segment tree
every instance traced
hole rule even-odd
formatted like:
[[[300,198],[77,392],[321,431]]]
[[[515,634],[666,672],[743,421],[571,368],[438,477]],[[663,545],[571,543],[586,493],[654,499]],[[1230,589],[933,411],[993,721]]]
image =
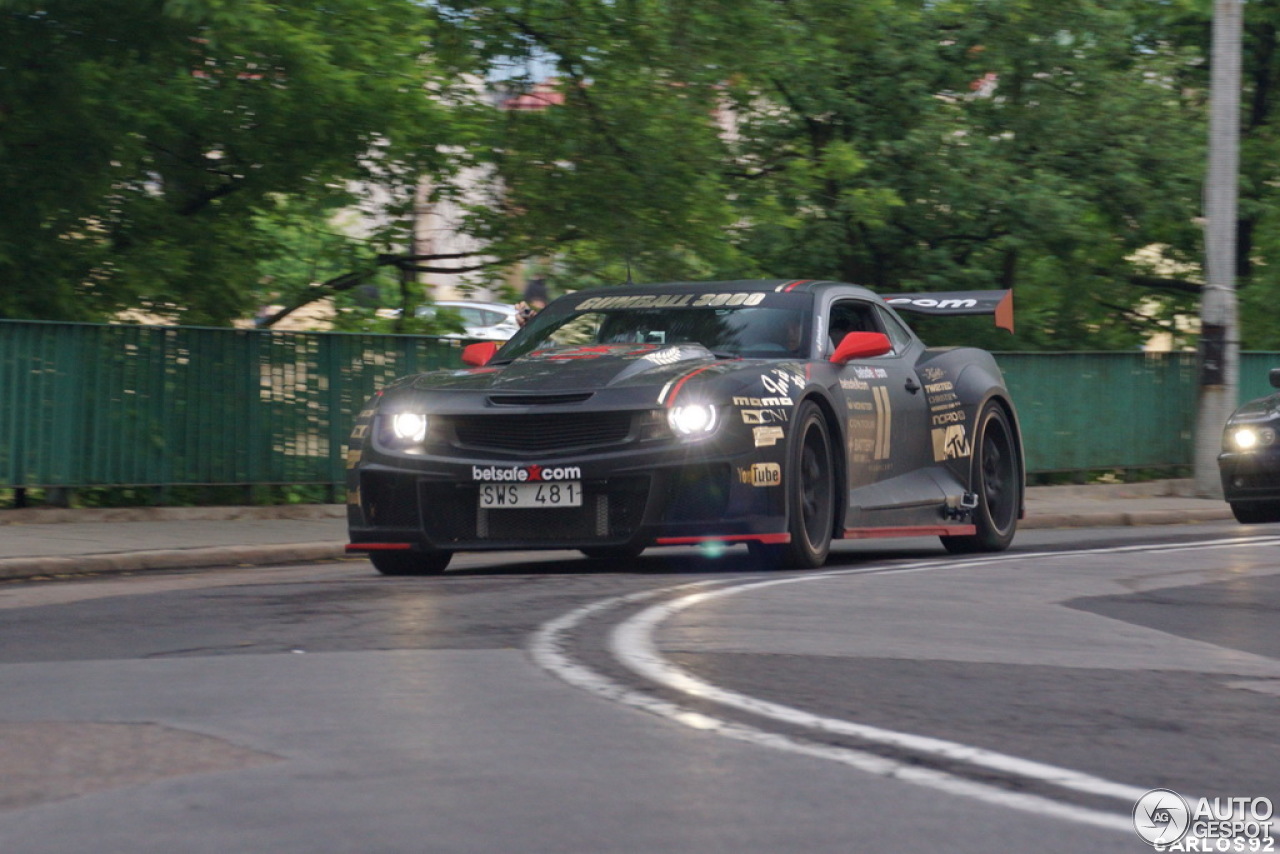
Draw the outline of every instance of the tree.
[[[1194,301],[1199,287],[1185,265],[1199,256],[1198,214],[1204,133],[1202,110],[1178,83],[1200,54],[1169,39],[1167,26],[1178,9],[1136,0],[951,0],[947,2],[800,0],[574,2],[528,0],[517,8],[462,2],[442,3],[441,43],[476,46],[471,53],[442,51],[447,61],[554,67],[566,102],[559,108],[505,115],[490,161],[510,204],[478,220],[491,235],[513,235],[571,261],[599,262],[607,279],[621,279],[620,256],[632,258],[645,278],[706,274],[841,278],[885,291],[1015,287],[1022,321],[1017,347],[1132,346]]]
[[[419,176],[447,168],[436,146],[450,138],[447,110],[426,94],[434,69],[425,54],[431,20],[413,0],[276,3],[265,0],[95,0],[0,0],[0,316],[96,320],[124,308],[140,308],[186,323],[224,323],[251,310],[262,261],[282,249],[253,222],[281,193],[317,206],[339,193],[352,202],[377,187],[389,223],[407,206]]]

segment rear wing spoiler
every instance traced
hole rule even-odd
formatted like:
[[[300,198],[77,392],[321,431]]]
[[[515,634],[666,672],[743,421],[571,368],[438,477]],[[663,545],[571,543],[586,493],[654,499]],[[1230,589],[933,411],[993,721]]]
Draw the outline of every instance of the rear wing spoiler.
[[[991,314],[995,316],[995,325],[1012,333],[1014,329],[1013,312],[1013,290],[992,290],[988,291],[972,291],[896,294],[884,296],[885,302],[897,309],[923,314],[953,316]]]

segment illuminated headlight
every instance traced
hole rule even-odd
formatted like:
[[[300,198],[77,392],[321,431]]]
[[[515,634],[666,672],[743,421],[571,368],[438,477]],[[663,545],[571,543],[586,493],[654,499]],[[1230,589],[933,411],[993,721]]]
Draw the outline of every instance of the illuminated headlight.
[[[422,413],[405,411],[396,413],[390,417],[392,433],[396,439],[404,443],[419,444],[425,439],[428,423],[427,416]]]
[[[1271,445],[1275,442],[1276,436],[1275,430],[1269,427],[1260,427],[1247,426],[1243,427],[1229,427],[1226,434],[1226,444],[1229,450],[1248,451]]]
[[[676,406],[668,410],[668,423],[671,429],[677,436],[688,438],[709,435],[715,430],[718,421],[716,408],[710,405],[702,404],[691,404],[682,406]]]

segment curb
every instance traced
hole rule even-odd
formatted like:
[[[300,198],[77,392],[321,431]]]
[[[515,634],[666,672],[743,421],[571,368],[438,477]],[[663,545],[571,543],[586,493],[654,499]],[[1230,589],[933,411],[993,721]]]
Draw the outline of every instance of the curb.
[[[334,543],[275,544],[268,545],[156,550],[64,557],[0,558],[0,580],[13,580],[106,573],[115,573],[221,567],[246,567],[331,560],[346,558],[345,541]]]
[[[0,581],[116,573],[222,567],[248,567],[347,559],[346,540],[339,542],[207,547],[139,551],[73,556],[0,558]],[[1031,512],[1018,524],[1021,530],[1169,525],[1233,520],[1229,507],[1223,506],[1132,511],[1104,510],[1093,512]],[[336,518],[345,515],[345,505],[309,505],[271,508],[146,508],[148,520],[220,519],[227,520],[273,518],[280,519]],[[37,514],[39,520],[11,524],[26,524],[60,521],[141,521],[137,516],[123,517],[113,510],[44,510],[8,512]],[[76,514],[73,519],[61,518],[63,514]]]
[[[69,509],[44,507],[0,510],[0,526],[15,525],[69,523],[95,523],[181,521],[304,520],[347,518],[346,504],[331,504],[309,505],[293,505],[242,506],[86,508]]]

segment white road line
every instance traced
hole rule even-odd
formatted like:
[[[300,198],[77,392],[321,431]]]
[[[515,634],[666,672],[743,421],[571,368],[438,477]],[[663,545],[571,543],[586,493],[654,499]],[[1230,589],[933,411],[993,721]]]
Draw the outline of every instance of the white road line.
[[[743,584],[741,578],[710,580],[609,598],[583,606],[541,626],[530,641],[529,652],[537,664],[570,684],[610,700],[638,708],[688,726],[754,744],[837,761],[860,770],[1023,811],[1131,833],[1131,817],[1076,806],[1040,796],[1015,793],[946,773],[900,762],[859,750],[812,744],[698,712],[624,686],[574,661],[565,651],[568,633],[590,618],[617,607],[689,590],[727,584],[731,587],[688,594],[669,603],[653,606],[618,625],[611,636],[611,651],[624,666],[663,685],[686,694],[819,731],[844,734],[967,763],[1090,794],[1136,802],[1147,790],[1075,771],[954,742],[903,733],[815,715],[713,686],[662,657],[651,638],[656,627],[675,613],[712,600],[769,587],[848,575],[895,574],[956,569],[1036,558],[1075,557],[1099,554],[1181,551],[1228,547],[1273,545],[1280,542],[1275,536],[1166,545],[1109,547],[1065,552],[996,555],[956,562],[926,562],[830,571]]]

